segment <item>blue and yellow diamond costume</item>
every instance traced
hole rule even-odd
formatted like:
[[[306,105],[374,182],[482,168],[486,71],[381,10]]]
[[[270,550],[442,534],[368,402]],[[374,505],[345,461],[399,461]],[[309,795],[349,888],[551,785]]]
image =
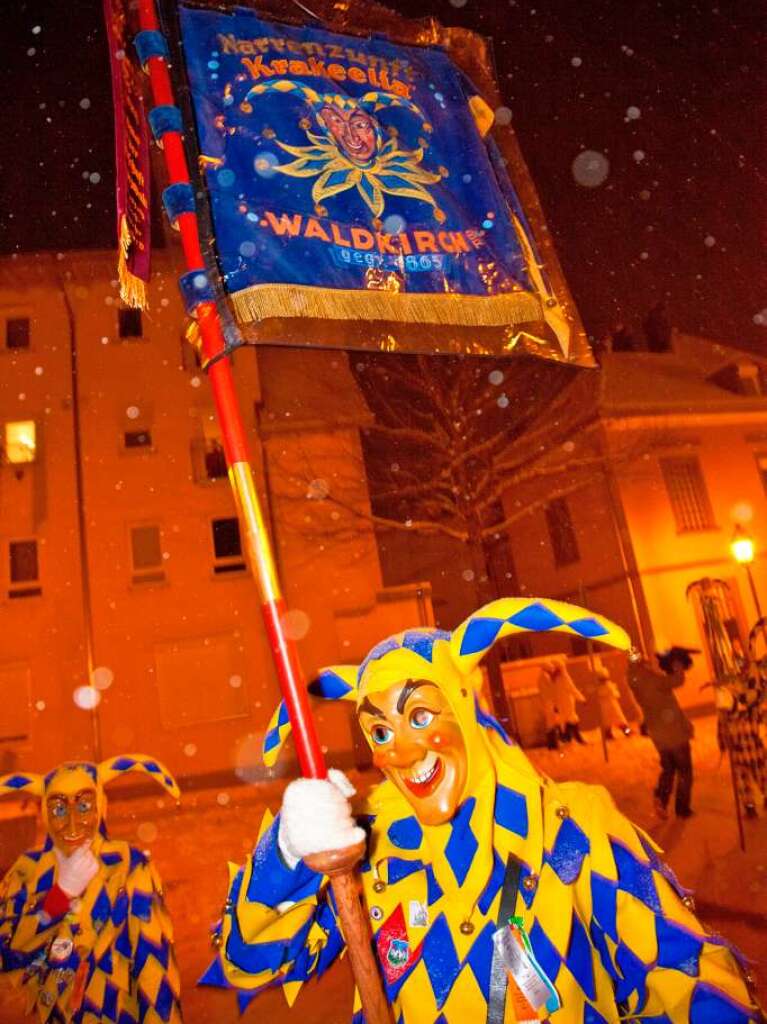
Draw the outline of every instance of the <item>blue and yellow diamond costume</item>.
[[[23,986],[27,999],[26,1011],[43,1024],[180,1024],[179,972],[175,961],[171,923],[164,903],[160,878],[147,856],[124,841],[109,840],[105,824],[106,800],[103,785],[128,772],[142,772],[160,784],[176,800],[179,795],[177,784],[162,763],[143,755],[113,757],[101,763],[66,762],[45,776],[19,772],[0,777],[0,795],[31,795],[43,800],[43,818],[47,827],[46,798],[53,793],[73,794],[83,789],[95,789],[99,819],[98,832],[90,847],[99,864],[99,871],[65,913],[50,915],[44,908],[57,879],[57,863],[50,834],[41,848],[28,851],[17,858],[0,885],[0,966],[14,985]]]
[[[359,702],[406,679],[429,680],[442,689],[459,721],[468,753],[468,780],[458,812],[447,824],[427,827],[418,821],[404,795],[387,779],[367,799],[369,841],[361,878],[386,990],[397,1024],[462,1024],[486,1021],[495,930],[509,856],[521,865],[516,909],[539,963],[556,989],[562,1008],[538,1016],[555,1024],[602,1024],[637,1020],[657,1024],[746,1024],[763,1020],[735,954],[725,941],[708,933],[692,912],[690,898],[660,859],[654,842],[619,813],[605,789],[577,783],[559,785],[541,776],[478,703],[480,657],[500,638],[521,631],[553,631],[589,637],[623,648],[629,647],[626,633],[601,618],[560,602],[505,598],[482,608],[452,633],[417,628],[387,639],[373,649],[359,668],[347,666],[324,670],[316,684],[322,696]],[[322,974],[345,947],[326,879],[299,862],[294,871],[286,867],[277,848],[277,821],[266,820],[253,857],[241,870],[231,865],[230,895],[219,930],[219,954],[202,981],[237,988],[241,1009],[265,986],[280,984],[291,1005],[305,980]],[[272,759],[287,731],[279,711],[266,743]],[[507,1000],[504,1021],[516,1021],[512,1000]],[[355,1024],[364,1018],[356,1005]]]

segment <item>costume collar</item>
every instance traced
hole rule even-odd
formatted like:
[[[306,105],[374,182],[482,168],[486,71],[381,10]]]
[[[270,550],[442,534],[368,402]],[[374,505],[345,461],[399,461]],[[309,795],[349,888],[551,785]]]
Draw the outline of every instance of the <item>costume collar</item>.
[[[403,861],[427,867],[440,891],[449,895],[451,909],[461,920],[470,917],[490,882],[498,856],[503,860],[512,852],[533,875],[540,872],[543,855],[542,778],[518,747],[510,745],[494,733],[488,733],[485,739],[490,755],[492,773],[475,793],[464,800],[453,819],[445,825],[428,828],[419,823],[406,799],[392,783],[386,780],[371,792],[364,809],[373,820],[370,862],[377,874],[388,881],[391,876],[392,862]]]

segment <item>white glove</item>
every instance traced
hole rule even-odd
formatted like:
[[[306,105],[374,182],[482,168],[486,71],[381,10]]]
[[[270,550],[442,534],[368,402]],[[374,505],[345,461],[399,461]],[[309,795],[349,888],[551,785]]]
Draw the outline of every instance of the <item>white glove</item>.
[[[336,769],[329,769],[327,779],[298,779],[288,784],[283,797],[278,835],[279,850],[287,866],[293,869],[303,857],[316,853],[347,848],[365,839],[365,831],[355,824],[348,799],[356,793],[354,787],[342,772]]]
[[[90,843],[85,843],[79,847],[68,857],[57,848],[53,848],[58,864],[58,872],[57,885],[71,898],[80,897],[99,870],[99,863],[92,851]]]

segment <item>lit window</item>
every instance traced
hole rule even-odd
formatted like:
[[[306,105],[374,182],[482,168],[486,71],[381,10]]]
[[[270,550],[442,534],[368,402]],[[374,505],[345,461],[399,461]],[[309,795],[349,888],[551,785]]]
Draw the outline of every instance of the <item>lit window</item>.
[[[151,433],[147,430],[139,430],[137,431],[126,431],[124,434],[124,445],[126,449],[146,448],[152,445]]]
[[[42,592],[39,582],[39,568],[37,542],[33,540],[11,541],[9,545],[9,578],[10,586],[8,594],[9,598],[19,598],[35,596],[39,596]]]
[[[546,506],[545,513],[547,527],[556,566],[564,566],[581,560],[576,535],[567,501],[563,498],[559,498],[552,501]]]
[[[5,329],[5,344],[7,349],[13,350],[28,349],[30,345],[30,320],[26,317],[15,317],[6,320]]]
[[[123,339],[140,338],[143,336],[143,327],[141,310],[128,307],[118,309],[118,331],[119,337]]]
[[[35,461],[36,447],[36,425],[34,420],[24,420],[5,423],[5,460],[11,464],[30,463]]]
[[[238,518],[223,518],[212,520],[212,534],[215,560],[214,565],[214,573],[219,574],[244,571],[247,567],[243,558],[239,527]]]
[[[165,578],[163,562],[160,531],[159,526],[149,526],[139,526],[131,528],[131,545],[133,572],[132,579],[133,583],[162,582]]]
[[[676,524],[677,532],[693,532],[715,528],[711,506],[699,460],[694,457],[672,457],[659,459],[660,465]]]

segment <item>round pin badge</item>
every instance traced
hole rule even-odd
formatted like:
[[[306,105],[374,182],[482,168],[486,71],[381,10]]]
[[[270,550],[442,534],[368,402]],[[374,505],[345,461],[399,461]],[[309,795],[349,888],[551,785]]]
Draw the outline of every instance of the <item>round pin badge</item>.
[[[49,953],[49,960],[58,963],[67,960],[71,954],[73,947],[73,942],[70,938],[60,937],[53,940]]]

